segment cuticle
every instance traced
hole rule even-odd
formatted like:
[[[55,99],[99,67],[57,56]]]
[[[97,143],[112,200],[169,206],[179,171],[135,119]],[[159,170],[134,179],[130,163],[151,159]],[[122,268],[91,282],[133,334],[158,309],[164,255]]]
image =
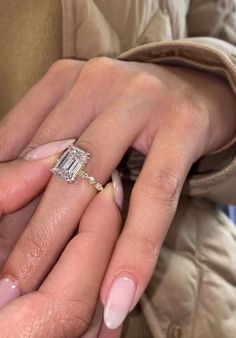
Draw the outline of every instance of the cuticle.
[[[113,280],[112,278],[112,282],[117,279],[120,278],[125,277],[129,279],[133,282],[134,282],[135,285],[137,285],[137,279],[132,272],[129,271],[131,270],[124,270],[120,271],[115,274]]]

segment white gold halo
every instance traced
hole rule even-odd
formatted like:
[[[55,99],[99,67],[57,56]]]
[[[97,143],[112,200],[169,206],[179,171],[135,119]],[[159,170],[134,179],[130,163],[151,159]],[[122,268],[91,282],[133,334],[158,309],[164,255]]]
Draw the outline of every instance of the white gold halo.
[[[103,185],[96,181],[96,180],[93,176],[89,176],[83,169],[91,158],[91,155],[85,151],[73,145],[70,145],[56,162],[54,166],[51,170],[51,172],[57,175],[69,183],[71,183],[75,181],[77,177],[81,177],[87,180],[89,184],[93,185],[98,191],[103,191]]]

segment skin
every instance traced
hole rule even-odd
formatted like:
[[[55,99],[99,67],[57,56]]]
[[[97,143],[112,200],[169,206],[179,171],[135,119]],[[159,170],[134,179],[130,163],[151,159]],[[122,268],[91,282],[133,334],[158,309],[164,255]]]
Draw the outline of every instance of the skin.
[[[33,337],[45,337],[45,332],[51,332],[49,337],[63,337],[63,331],[70,337],[81,336],[89,327],[96,305],[99,289],[101,302],[105,303],[112,281],[118,276],[130,276],[135,282],[136,290],[131,309],[137,304],[151,277],[164,239],[175,214],[183,184],[193,163],[203,156],[223,146],[233,138],[236,129],[235,96],[225,81],[210,74],[185,68],[113,60],[101,57],[84,62],[70,60],[57,62],[37,85],[33,87],[16,107],[0,123],[1,162],[0,169],[0,212],[2,216],[0,235],[4,239],[2,247],[7,253],[2,259],[1,277],[9,276],[17,281],[22,294],[27,294],[14,301],[0,311],[0,326],[7,337],[25,331],[29,325]],[[98,181],[105,184],[129,147],[133,147],[146,155],[146,161],[132,191],[128,215],[122,231],[119,237],[120,216],[113,200],[112,208],[103,201],[102,192],[96,195],[93,187],[89,186],[85,180],[78,179],[75,184],[70,185],[55,176],[51,177],[49,170],[57,155],[35,163],[16,158],[45,143],[69,138],[78,138],[77,144],[92,154],[92,159],[85,168],[88,173],[95,176]],[[16,236],[3,235],[10,229],[12,214],[19,220],[20,229]],[[81,269],[77,272],[72,268],[75,257],[83,257]],[[79,229],[85,229],[83,242],[79,236],[71,239],[80,222]],[[100,336],[110,338],[119,336],[119,331],[110,333],[103,329]],[[96,275],[91,266],[97,259],[101,268]],[[75,309],[82,320],[69,320]],[[50,320],[45,320],[44,308],[51,310]],[[31,201],[42,191],[42,200]],[[97,252],[97,243],[102,243],[107,242]],[[29,316],[41,325],[29,323]],[[13,317],[18,324],[12,328],[11,321]],[[58,311],[57,294],[62,300]],[[16,179],[16,172],[27,179]],[[29,210],[34,214],[28,219]],[[68,293],[63,291],[70,284]],[[62,251],[64,256],[57,261]],[[27,187],[29,178],[31,190]],[[96,226],[90,227],[96,220]],[[56,325],[56,333],[52,333]],[[62,320],[64,315],[68,320]],[[96,240],[95,250],[94,233]],[[51,273],[46,277],[51,268]]]

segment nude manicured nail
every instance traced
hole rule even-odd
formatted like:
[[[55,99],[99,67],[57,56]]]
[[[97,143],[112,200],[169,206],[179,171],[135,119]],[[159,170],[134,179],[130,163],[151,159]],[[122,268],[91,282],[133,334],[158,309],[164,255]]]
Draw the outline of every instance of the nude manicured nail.
[[[73,144],[76,140],[77,139],[66,139],[68,140],[57,141],[45,144],[31,151],[27,154],[24,157],[25,160],[33,161],[42,159],[63,151],[68,148],[69,145]]]
[[[7,304],[11,301],[19,297],[20,295],[20,291],[16,283],[12,281],[8,278],[4,278],[0,280],[0,308],[4,307]]]
[[[121,209],[122,209],[124,193],[123,190],[122,182],[118,171],[116,170],[114,170],[112,174],[112,179],[114,191],[114,197],[115,201],[119,207]]]
[[[108,297],[105,304],[104,315],[104,321],[106,325],[109,329],[115,329],[119,327],[125,319],[131,308],[136,290],[136,286],[133,280],[127,277],[120,277],[114,281],[109,292]]]

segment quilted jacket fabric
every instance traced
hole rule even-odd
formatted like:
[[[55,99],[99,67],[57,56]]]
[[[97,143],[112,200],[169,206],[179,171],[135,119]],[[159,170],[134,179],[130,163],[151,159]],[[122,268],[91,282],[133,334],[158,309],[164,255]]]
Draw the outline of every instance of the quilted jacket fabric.
[[[143,314],[150,328],[152,336],[156,338],[196,338],[236,338],[235,314],[236,310],[236,232],[232,223],[206,199],[222,203],[236,203],[236,145],[233,140],[226,147],[203,158],[198,165],[198,172],[191,176],[186,182],[176,217],[168,234],[152,279],[141,302]],[[232,0],[125,0],[108,1],[104,0],[62,0],[64,25],[63,42],[64,58],[76,58],[86,60],[96,56],[106,56],[119,59],[162,64],[175,64],[211,72],[226,79],[236,94],[236,29],[236,3]],[[144,160],[141,154],[133,152],[128,163],[131,173],[131,178],[135,181]]]

